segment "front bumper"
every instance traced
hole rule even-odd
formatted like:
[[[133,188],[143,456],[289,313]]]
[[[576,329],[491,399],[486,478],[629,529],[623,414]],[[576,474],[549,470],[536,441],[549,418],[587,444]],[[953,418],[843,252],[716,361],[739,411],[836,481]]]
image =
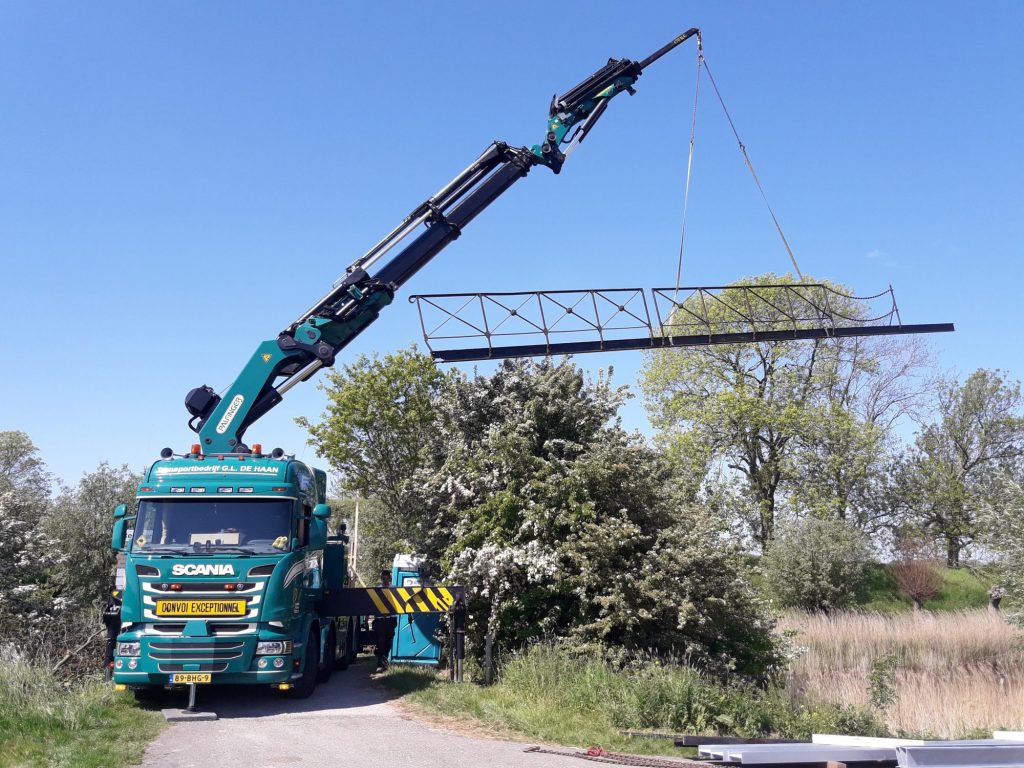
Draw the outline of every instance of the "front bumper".
[[[293,655],[271,656],[255,656],[256,643],[261,639],[258,634],[226,637],[216,636],[165,636],[140,633],[133,637],[125,636],[119,639],[141,642],[141,654],[137,657],[114,656],[113,682],[131,685],[169,685],[175,673],[210,673],[212,684],[275,684],[289,681],[295,672]],[[276,659],[281,666],[275,667]]]

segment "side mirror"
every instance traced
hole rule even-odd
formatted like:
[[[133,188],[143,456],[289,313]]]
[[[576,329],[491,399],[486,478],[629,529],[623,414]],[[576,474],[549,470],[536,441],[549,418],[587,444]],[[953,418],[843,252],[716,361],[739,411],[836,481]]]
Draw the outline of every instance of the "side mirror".
[[[328,533],[326,520],[318,516],[312,522],[310,527],[309,542],[310,549],[324,549],[327,544],[327,539]]]
[[[115,521],[113,528],[111,542],[112,549],[119,552],[124,552],[126,548],[125,546],[126,538],[127,521],[122,518]],[[120,508],[123,512],[124,508],[122,504]]]
[[[313,517],[320,520],[326,520],[331,516],[332,510],[328,504],[321,503],[315,506],[313,512]]]
[[[119,520],[125,517],[127,513],[127,506],[124,504],[120,504],[115,507],[113,514],[114,518]]]

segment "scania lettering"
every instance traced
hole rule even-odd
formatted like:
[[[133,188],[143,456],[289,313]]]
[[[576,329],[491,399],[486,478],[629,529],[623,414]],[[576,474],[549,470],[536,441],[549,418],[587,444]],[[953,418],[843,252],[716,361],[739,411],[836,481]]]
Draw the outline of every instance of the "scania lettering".
[[[196,575],[219,576],[231,576],[235,575],[234,567],[230,564],[175,564],[171,570],[172,575],[178,576],[181,575],[192,576]]]

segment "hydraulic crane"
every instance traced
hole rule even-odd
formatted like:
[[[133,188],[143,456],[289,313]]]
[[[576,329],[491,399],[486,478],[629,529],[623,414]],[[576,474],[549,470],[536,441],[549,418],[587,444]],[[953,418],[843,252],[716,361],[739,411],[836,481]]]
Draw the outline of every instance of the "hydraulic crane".
[[[336,356],[392,302],[397,291],[462,232],[464,227],[536,165],[558,173],[619,93],[630,93],[646,67],[699,32],[694,27],[643,60],[615,59],[551,102],[543,142],[528,148],[493,142],[467,169],[411,212],[378,243],[351,264],[330,291],[272,339],[263,341],[222,396],[206,385],[191,390],[184,401],[201,441],[181,456],[166,447],[138,486],[136,507],[117,507],[110,545],[126,557],[120,630],[110,664],[114,683],[145,696],[165,685],[188,685],[193,709],[196,684],[260,684],[305,697],[337,667],[344,667],[358,650],[356,616],[439,612],[453,607],[458,649],[462,588],[456,586],[359,590],[348,586],[347,535],[328,536],[327,475],[282,451],[242,443],[247,428],[276,405],[291,388],[334,363]],[[706,293],[706,288],[680,300],[679,290],[658,289],[652,295],[659,323],[652,323],[644,293],[638,289],[518,294],[462,294],[454,301],[479,307],[483,320],[467,321],[458,308],[447,310],[443,297],[417,297],[440,312],[442,326],[453,318],[469,327],[470,334],[425,333],[427,341],[481,335],[487,342],[483,349],[431,350],[442,359],[458,360],[586,351],[951,330],[951,326],[867,326],[865,314],[844,317],[832,311],[828,286],[773,286],[783,292]],[[564,341],[564,318],[580,319],[599,336],[596,341]],[[541,334],[524,345],[501,346],[517,335],[501,328],[510,318],[526,322],[526,334]],[[764,307],[778,312],[782,299],[789,310],[781,327],[765,324]],[[728,311],[709,314],[697,309],[718,302]],[[891,311],[872,319],[898,317],[894,299]],[[749,323],[751,332],[735,331]]]
[[[613,98],[624,92],[633,94],[636,81],[649,65],[700,32],[692,27],[643,60],[614,59],[570,90],[551,100],[544,141],[530,148],[512,146],[500,141],[493,142],[474,162],[438,192],[411,211],[400,224],[347,268],[345,277],[276,337],[261,343],[242,371],[222,396],[206,385],[191,390],[184,401],[191,416],[189,425],[200,437],[202,451],[207,454],[246,452],[242,439],[247,428],[281,401],[286,392],[324,367],[332,366],[338,353],[378,317],[381,310],[392,302],[397,290],[458,236],[463,228],[536,165],[543,165],[558,174],[567,156],[585,139]]]

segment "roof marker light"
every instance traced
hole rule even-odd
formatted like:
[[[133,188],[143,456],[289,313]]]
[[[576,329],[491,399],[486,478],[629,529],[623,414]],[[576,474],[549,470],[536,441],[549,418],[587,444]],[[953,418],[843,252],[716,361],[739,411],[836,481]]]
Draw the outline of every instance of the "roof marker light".
[[[183,493],[185,492],[185,488],[183,487],[171,487],[170,490],[171,493]]]
[[[233,487],[218,487],[217,492],[219,493],[223,493],[228,494],[233,492]]]
[[[239,493],[252,493],[254,492],[254,488],[252,487],[239,487],[238,490]]]
[[[203,487],[190,487],[190,489],[189,489],[191,493],[198,493],[196,494],[206,493],[207,488]]]
[[[201,445],[199,444],[193,444],[191,447],[191,453],[196,455],[200,455],[201,453]]]

